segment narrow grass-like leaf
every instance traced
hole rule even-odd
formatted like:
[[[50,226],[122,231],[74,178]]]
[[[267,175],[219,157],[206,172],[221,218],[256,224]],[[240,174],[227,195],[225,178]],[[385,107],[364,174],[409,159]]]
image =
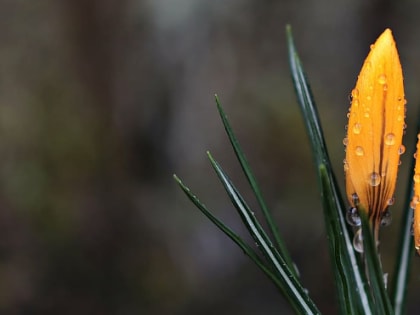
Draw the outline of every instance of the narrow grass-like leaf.
[[[307,130],[314,155],[316,165],[323,163],[329,163],[328,155],[321,126],[319,122],[317,110],[310,87],[308,83],[295,47],[294,45],[291,28],[288,24],[286,28],[288,48],[289,50],[289,62],[295,90]]]
[[[403,221],[401,225],[401,232],[398,250],[396,255],[397,259],[396,265],[394,273],[394,278],[391,283],[392,283],[391,295],[392,303],[394,307],[394,311],[396,315],[401,315],[406,313],[405,308],[406,308],[407,288],[412,258],[414,255],[414,246],[413,237],[411,232],[413,216],[413,210],[409,207],[409,201],[412,198],[408,199],[408,205],[405,206],[405,210],[403,216]]]
[[[362,280],[364,277],[360,271],[360,266],[354,252],[346,223],[343,214],[345,210],[342,199],[331,165],[325,143],[321,126],[313,97],[295,47],[293,41],[291,27],[287,26],[286,30],[288,43],[290,68],[295,89],[299,104],[303,115],[312,149],[315,163],[317,170],[318,180],[321,188],[324,207],[325,220],[327,225],[327,234],[329,241],[329,246],[336,278],[336,285],[338,290],[340,306],[342,313],[346,314],[350,314],[355,311],[354,305],[349,306],[348,299],[357,305],[357,309],[364,314],[371,314],[372,310],[371,299],[365,289],[365,285]],[[332,223],[333,227],[328,225]]]
[[[277,274],[279,279],[283,284],[283,294],[293,307],[298,314],[320,314],[318,309],[294,275],[292,271],[278,252],[256,218],[254,214],[247,205],[244,200],[220,166],[212,157],[208,152],[209,159],[231,200],[241,217],[244,223],[257,244],[259,248]]]
[[[351,239],[346,228],[346,223],[342,212],[336,210],[340,202],[333,189],[332,183],[325,165],[320,165],[319,170],[321,178],[321,191],[325,216],[325,223],[329,239],[330,251],[334,256],[333,260],[335,277],[337,281],[338,296],[341,308],[341,314],[372,314],[369,301],[370,297],[366,292],[360,295],[360,300],[357,302],[353,284],[354,283],[364,291],[364,286],[357,261],[352,244]],[[354,280],[347,272],[346,264],[348,260],[356,271],[354,274]]]
[[[226,115],[220,103],[218,96],[215,96],[216,103],[220,116],[229,139],[234,150],[236,156],[247,179],[255,195],[270,230],[274,238],[275,243],[279,252],[282,256],[289,267],[293,272],[295,276],[298,276],[289,252],[280,236],[277,226],[267,205],[263,197],[256,179],[252,172],[248,162],[235,135]]]
[[[408,281],[412,258],[414,254],[414,244],[413,237],[411,232],[413,223],[413,211],[410,205],[413,192],[413,181],[415,160],[413,157],[410,167],[409,183],[406,194],[403,217],[401,224],[398,249],[396,256],[396,263],[394,272],[394,276],[392,280],[391,299],[395,314],[400,315],[405,314],[406,299],[407,287]],[[418,138],[417,140],[417,135],[420,131],[420,120],[418,123],[417,132],[413,141],[415,149]]]
[[[365,267],[374,300],[376,314],[381,315],[390,315],[394,314],[388,294],[385,287],[382,268],[377,251],[377,247],[375,243],[373,234],[366,211],[362,208],[358,208],[362,224],[362,233]]]
[[[192,193],[188,187],[184,185],[182,181],[174,174],[174,178],[178,184],[187,196],[200,211],[212,222],[226,235],[236,244],[242,249],[245,254],[272,280],[278,289],[282,292],[284,291],[283,285],[279,280],[277,276],[273,272],[266,262],[262,260],[260,256],[254,251],[254,249],[245,242],[234,232],[222,222],[212,214],[200,200]]]

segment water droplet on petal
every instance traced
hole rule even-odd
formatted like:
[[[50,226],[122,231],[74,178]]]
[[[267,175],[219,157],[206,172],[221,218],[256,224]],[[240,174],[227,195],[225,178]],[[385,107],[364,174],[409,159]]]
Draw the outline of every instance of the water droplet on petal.
[[[354,134],[360,134],[362,126],[360,123],[355,123],[353,126],[352,130]]]
[[[366,98],[369,102],[372,98],[369,94]]]
[[[343,140],[343,143],[346,147],[348,143],[348,139],[346,136]]]
[[[385,144],[388,145],[394,145],[395,143],[395,134],[391,133],[388,133],[385,137]]]
[[[416,173],[413,177],[414,182],[419,183],[420,183],[420,173]]]
[[[354,107],[358,107],[359,105],[359,101],[357,99],[353,99],[352,103],[350,104]]]
[[[417,152],[413,154],[413,156],[416,160],[417,159]]]
[[[353,193],[352,196],[352,200],[354,205],[357,206],[359,203],[359,198],[357,194],[358,193]]]
[[[381,177],[378,173],[374,172],[369,175],[368,181],[371,186],[377,186],[379,185],[381,181]]]
[[[353,89],[351,93],[351,95],[353,99],[358,98],[359,94],[359,90],[357,89]]]
[[[358,156],[362,156],[364,155],[364,151],[362,147],[361,146],[357,146],[355,149],[355,154]]]
[[[364,115],[365,118],[369,118],[370,116],[369,112],[365,112]]]
[[[410,208],[415,209],[420,200],[419,196],[417,194],[415,197],[414,195],[410,204]]]
[[[358,229],[354,236],[353,241],[353,246],[356,251],[360,253],[363,253],[363,244],[362,229]]]
[[[347,118],[350,118],[350,112],[347,113]]]
[[[361,225],[361,219],[357,209],[358,208],[352,207],[350,208],[349,208],[346,214],[346,219],[348,224],[356,227]]]
[[[399,147],[398,154],[400,154],[400,155],[404,154],[404,153],[406,149],[404,145],[402,145]]]
[[[391,212],[388,210],[387,210],[382,214],[381,221],[381,226],[386,226],[390,225],[390,224],[392,220]]]
[[[346,172],[349,168],[349,166],[346,159],[343,160],[343,164],[344,172]]]
[[[390,206],[394,204],[395,202],[395,197],[390,197],[392,198],[388,199],[387,204]]]
[[[386,75],[384,74],[382,74],[378,76],[378,83],[382,85],[386,84],[387,80]]]

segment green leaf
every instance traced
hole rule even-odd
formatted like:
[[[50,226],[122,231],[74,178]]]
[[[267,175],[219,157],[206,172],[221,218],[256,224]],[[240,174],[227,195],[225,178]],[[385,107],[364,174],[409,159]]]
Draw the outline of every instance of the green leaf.
[[[345,209],[331,165],[316,107],[310,88],[293,42],[291,27],[287,25],[286,29],[288,44],[290,67],[295,90],[302,113],[311,145],[321,191],[330,252],[334,269],[335,279],[340,307],[342,314],[353,314],[360,312],[363,314],[372,314],[372,300],[363,283],[364,276],[360,271],[360,267],[353,248],[349,230],[344,218]]]
[[[411,161],[410,169],[409,182],[406,194],[403,217],[400,230],[398,251],[396,254],[396,263],[393,275],[391,294],[392,305],[394,306],[394,311],[396,315],[401,315],[405,313],[407,287],[412,258],[414,254],[414,240],[411,232],[413,221],[413,211],[410,205],[413,192],[413,181],[415,160],[414,157]],[[416,147],[417,135],[420,131],[420,121],[419,121],[416,135],[412,142],[414,143],[414,147]]]
[[[236,156],[247,179],[254,193],[262,211],[265,219],[271,232],[273,236],[278,250],[284,259],[286,263],[292,271],[295,276],[298,276],[289,252],[286,247],[278,231],[277,227],[269,209],[266,204],[256,179],[253,174],[245,156],[237,139],[231,127],[227,117],[220,103],[218,96],[216,94],[215,98],[218,110],[225,129],[235,153]]]
[[[174,174],[174,178],[187,196],[200,211],[212,222],[226,235],[236,244],[240,247],[243,251],[274,283],[278,288],[282,290],[283,286],[279,281],[276,275],[272,272],[270,268],[253,249],[228,227],[224,224],[209,211],[204,204],[202,204],[198,198],[192,193],[188,187],[184,185],[182,181]]]
[[[321,314],[317,308],[297,279],[291,269],[286,263],[284,259],[273,245],[271,241],[256,218],[254,214],[218,163],[214,160],[212,156],[208,153],[209,158],[230,199],[240,215],[242,220],[246,226],[258,247],[272,267],[282,285],[282,292],[298,314]]]
[[[340,206],[341,202],[336,190],[325,165],[320,165],[319,170],[321,178],[321,191],[324,210],[325,223],[329,240],[330,252],[333,257],[334,272],[340,305],[342,314],[358,314],[359,310],[363,314],[373,314],[370,307],[372,299],[370,295],[365,290],[365,286],[363,280],[354,250],[351,238],[346,228],[346,222],[342,212],[337,210]],[[359,290],[360,295],[356,294]],[[355,293],[355,288],[358,288]]]
[[[362,208],[358,207],[358,211],[362,222],[362,234],[364,255],[364,259],[366,267],[366,271],[374,300],[376,314],[385,315],[390,315],[394,314],[389,297],[386,290],[383,277],[383,273],[376,246],[373,233],[366,210]]]

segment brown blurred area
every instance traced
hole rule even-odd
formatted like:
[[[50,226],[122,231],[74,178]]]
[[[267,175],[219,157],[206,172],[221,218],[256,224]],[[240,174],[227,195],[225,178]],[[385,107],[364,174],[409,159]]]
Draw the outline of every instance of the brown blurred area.
[[[399,179],[398,202],[393,208],[394,224],[383,231],[382,254],[385,271],[392,272],[401,209],[407,180],[407,166],[414,147],[409,141],[413,137],[418,109],[420,76],[419,3],[411,1],[358,1],[152,0],[79,0],[47,1],[0,0],[0,314],[183,314],[292,314],[291,309],[267,278],[186,199],[171,177],[177,173],[208,207],[248,240],[240,221],[206,159],[206,150],[210,150],[239,187],[251,205],[256,205],[227,140],[215,108],[214,93],[218,94],[252,166],[301,274],[303,282],[324,314],[335,314],[337,310],[321,207],[308,142],[290,79],[284,30],[287,23],[292,23],[296,43],[317,100],[326,138],[338,177],[342,180],[343,139],[349,93],[371,44],[386,27],[391,27],[398,45],[405,75],[408,108],[407,151]],[[414,292],[420,288],[419,259],[414,259],[409,290],[409,315],[420,311]]]

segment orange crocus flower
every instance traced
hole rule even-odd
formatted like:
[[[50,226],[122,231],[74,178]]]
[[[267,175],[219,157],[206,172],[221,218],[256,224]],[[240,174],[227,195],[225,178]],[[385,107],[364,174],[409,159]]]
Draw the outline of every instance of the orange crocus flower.
[[[386,29],[372,46],[358,77],[356,85],[351,94],[352,98],[347,132],[347,137],[343,140],[346,147],[346,157],[344,163],[346,179],[346,192],[353,211],[364,209],[368,212],[369,218],[375,232],[375,239],[378,240],[378,233],[381,222],[385,221],[384,216],[388,214],[386,210],[389,205],[393,204],[398,167],[400,163],[400,156],[406,149],[402,144],[402,139],[405,127],[405,103],[402,70],[395,42],[390,29]]]
[[[416,160],[413,179],[414,181],[414,192],[411,204],[411,208],[414,210],[414,219],[413,224],[414,238],[415,248],[420,255],[420,156],[419,158],[420,150],[420,132],[417,137],[418,137],[417,148],[415,156]]]

